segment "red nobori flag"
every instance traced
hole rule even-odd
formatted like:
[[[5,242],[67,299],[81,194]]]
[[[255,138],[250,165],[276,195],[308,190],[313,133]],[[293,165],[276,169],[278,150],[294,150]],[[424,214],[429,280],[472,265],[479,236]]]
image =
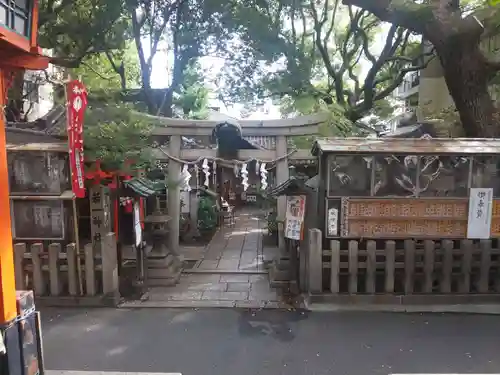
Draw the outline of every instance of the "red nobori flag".
[[[69,146],[69,152],[71,172],[72,190],[77,198],[85,198],[84,175],[83,131],[84,115],[87,104],[87,92],[83,83],[77,80],[73,80],[68,83],[66,88],[67,94],[67,126]]]

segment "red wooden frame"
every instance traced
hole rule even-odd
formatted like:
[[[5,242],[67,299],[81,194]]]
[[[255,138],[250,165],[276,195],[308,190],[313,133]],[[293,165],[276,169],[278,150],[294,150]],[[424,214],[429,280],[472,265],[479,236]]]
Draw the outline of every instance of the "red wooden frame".
[[[9,181],[6,151],[5,120],[4,114],[0,112],[0,215],[2,219],[0,223],[0,324],[5,324],[13,320],[17,314],[15,277],[14,273],[13,250],[11,224]],[[37,45],[38,21],[38,0],[28,0],[32,2],[30,36],[26,38],[3,26],[0,26],[0,105],[4,105],[7,100],[7,93],[14,71],[26,69],[35,70],[47,69],[50,59],[40,55],[41,50]]]

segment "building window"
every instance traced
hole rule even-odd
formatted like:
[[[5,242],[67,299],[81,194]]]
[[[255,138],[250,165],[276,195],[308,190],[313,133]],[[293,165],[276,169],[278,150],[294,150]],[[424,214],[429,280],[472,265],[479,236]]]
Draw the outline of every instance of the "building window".
[[[4,25],[10,29],[24,36],[29,36],[30,24],[30,0],[0,0],[0,23]]]
[[[35,82],[29,81],[25,81],[24,85],[25,97],[26,101],[30,103],[39,103],[39,84]]]

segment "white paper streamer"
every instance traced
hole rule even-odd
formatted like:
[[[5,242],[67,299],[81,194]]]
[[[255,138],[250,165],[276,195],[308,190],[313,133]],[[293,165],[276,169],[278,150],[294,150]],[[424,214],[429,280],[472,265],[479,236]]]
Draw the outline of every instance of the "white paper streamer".
[[[192,190],[190,186],[190,183],[191,175],[188,170],[188,166],[187,164],[183,166],[183,169],[181,175],[182,186],[184,191],[188,191],[188,192]]]
[[[267,175],[268,173],[266,169],[266,163],[262,163],[260,167],[261,185],[261,190],[266,190],[268,186],[267,179]]]
[[[248,181],[248,176],[247,163],[243,164],[241,169],[242,185],[245,192],[246,192],[249,186]]]
[[[209,183],[210,169],[208,165],[208,160],[204,158],[202,166],[202,171],[203,169],[205,179],[204,180],[204,186],[209,187]]]

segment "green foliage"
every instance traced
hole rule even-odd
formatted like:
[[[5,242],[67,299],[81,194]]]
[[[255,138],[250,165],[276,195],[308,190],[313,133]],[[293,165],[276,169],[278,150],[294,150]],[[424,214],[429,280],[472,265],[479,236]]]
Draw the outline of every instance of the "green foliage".
[[[460,120],[459,114],[454,106],[450,106],[442,109],[438,111],[425,111],[425,106],[423,114],[425,121],[433,124],[434,129],[440,138],[457,138],[465,136],[464,129]]]
[[[284,98],[286,111],[287,115],[305,115],[320,112],[325,112],[329,113],[329,120],[319,125],[318,137],[330,137],[355,136],[358,130],[348,118],[346,118],[344,109],[336,103],[326,104],[323,100],[310,97],[301,96],[298,101],[290,97]],[[290,137],[295,147],[302,149],[309,149],[314,141],[316,136],[296,136]]]
[[[276,234],[278,230],[277,215],[277,214],[274,210],[267,215],[267,222],[268,234],[271,235]]]
[[[198,63],[193,63],[188,66],[183,74],[183,81],[175,91],[173,102],[174,112],[180,117],[194,119],[205,119],[208,115],[208,111],[209,91],[204,83],[204,78]]]
[[[123,0],[110,1],[106,0],[40,0],[39,30],[39,44],[44,48],[51,49],[61,65],[76,67],[86,56],[112,49],[122,48],[128,36],[129,22],[123,14]]]
[[[112,93],[121,90],[139,87],[140,78],[140,69],[137,58],[137,51],[134,45],[128,43],[126,48],[87,56],[79,67],[71,70],[72,77],[81,77],[91,95],[96,92],[104,93],[107,92]],[[123,83],[121,75],[123,73]]]
[[[233,101],[259,104],[268,97],[283,101],[282,110],[284,114],[297,111],[303,113],[302,107],[315,108],[321,101],[338,104],[346,117],[353,123],[376,110],[386,115],[389,101],[383,102],[401,82],[406,72],[418,68],[409,66],[419,54],[418,43],[410,33],[401,28],[389,28],[371,14],[357,8],[343,5],[341,0],[291,2],[287,0],[275,0],[267,2],[251,0],[243,2],[236,2],[233,9],[233,19],[227,23],[232,26],[242,43],[236,45],[227,55],[228,62],[221,78],[226,87],[225,97]],[[361,61],[365,65],[362,70]]]
[[[200,198],[198,208],[198,230],[202,231],[211,231],[215,229],[217,225],[217,218],[216,205],[213,197],[208,196],[204,196]]]
[[[111,106],[103,108],[89,108],[84,130],[84,139],[86,158],[90,160],[101,160],[103,168],[108,171],[124,171],[128,168],[132,171],[136,169],[144,169],[152,165],[153,157],[151,150],[150,138],[152,127],[149,123],[133,115],[130,107],[123,105],[121,106]],[[126,161],[132,164],[126,165]]]

